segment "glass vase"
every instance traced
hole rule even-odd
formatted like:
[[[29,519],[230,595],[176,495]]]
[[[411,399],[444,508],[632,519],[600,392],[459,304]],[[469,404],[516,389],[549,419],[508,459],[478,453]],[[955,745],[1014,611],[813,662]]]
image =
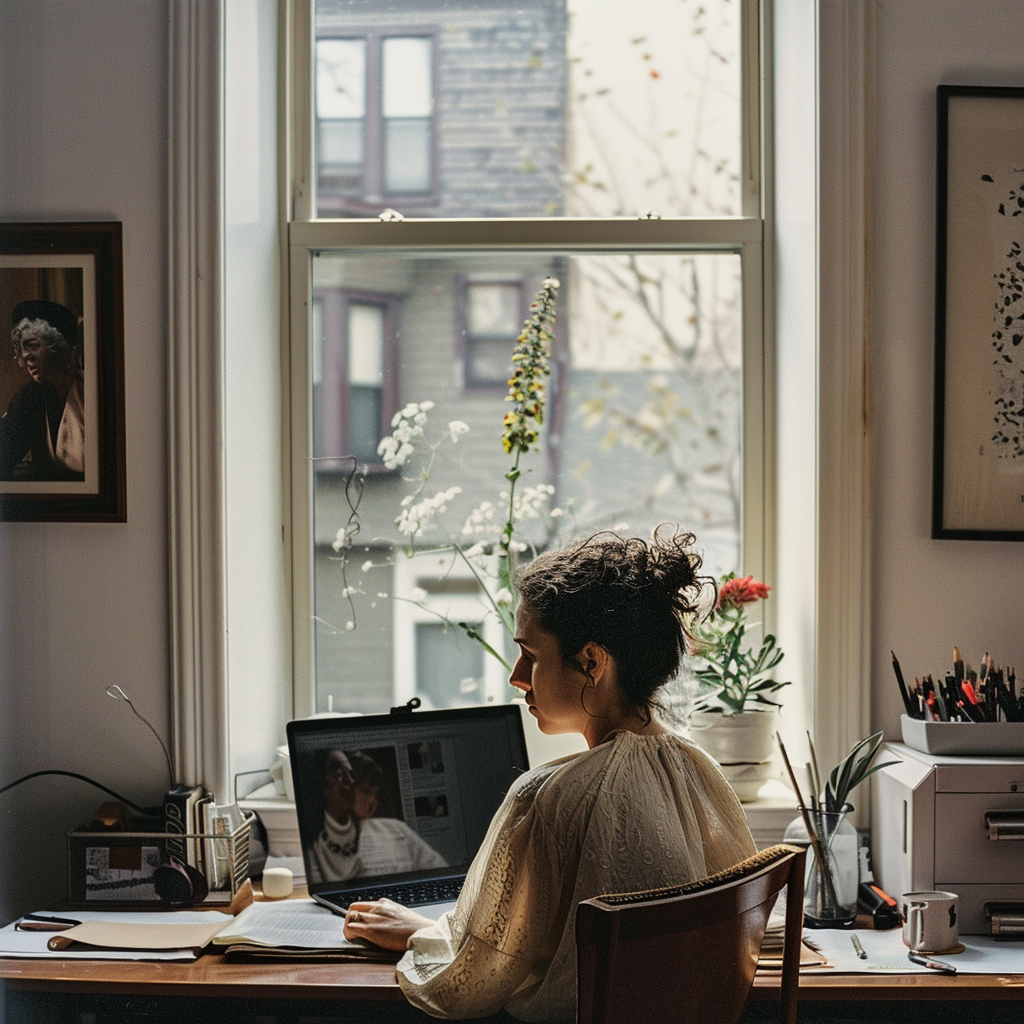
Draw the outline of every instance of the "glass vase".
[[[848,928],[853,926],[856,917],[859,879],[859,835],[847,816],[854,808],[848,804],[843,809],[833,812],[809,809],[807,813],[818,840],[817,844],[811,842],[802,816],[794,820],[786,830],[784,842],[808,846],[804,902],[804,925],[811,928]]]

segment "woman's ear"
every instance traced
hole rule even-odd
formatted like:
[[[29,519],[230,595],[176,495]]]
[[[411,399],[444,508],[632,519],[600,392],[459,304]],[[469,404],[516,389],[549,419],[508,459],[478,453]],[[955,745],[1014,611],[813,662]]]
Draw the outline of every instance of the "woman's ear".
[[[607,650],[595,642],[587,642],[578,654],[577,658],[584,673],[594,680],[595,684],[600,682],[607,674],[611,661],[611,657]]]

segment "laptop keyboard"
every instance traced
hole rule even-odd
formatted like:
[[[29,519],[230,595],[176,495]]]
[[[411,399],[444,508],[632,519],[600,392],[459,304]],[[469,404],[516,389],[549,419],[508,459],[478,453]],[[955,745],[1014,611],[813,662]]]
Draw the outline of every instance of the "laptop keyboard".
[[[464,882],[464,878],[442,878],[390,886],[373,886],[355,890],[347,890],[345,896],[348,903],[367,902],[386,898],[405,905],[412,906],[456,900]]]

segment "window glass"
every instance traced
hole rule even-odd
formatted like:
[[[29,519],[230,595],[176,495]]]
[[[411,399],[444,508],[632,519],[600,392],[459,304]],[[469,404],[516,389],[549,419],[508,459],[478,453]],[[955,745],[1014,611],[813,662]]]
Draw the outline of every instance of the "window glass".
[[[362,118],[365,114],[365,41],[357,39],[320,39],[316,47],[316,105],[318,118],[347,119]]]
[[[384,311],[380,306],[352,301],[348,308],[349,336],[349,382],[354,385],[381,387],[383,380]]]
[[[364,141],[366,106],[366,44],[364,39],[318,39],[316,46],[316,85],[315,90],[317,127],[316,134],[319,190],[325,194],[359,195],[362,190],[365,155]]]
[[[385,192],[391,194],[427,192],[431,183],[430,121],[410,119],[390,119],[385,122],[384,175]]]
[[[484,650],[457,627],[450,628],[441,622],[419,622],[415,626],[417,679],[417,695],[426,700],[434,707],[456,706],[465,702],[465,695],[479,692],[482,682],[484,663]],[[479,629],[483,623],[473,621],[470,626]]]
[[[427,38],[405,37],[384,37],[382,45],[382,74],[383,82],[382,95],[383,117],[388,118],[428,118],[432,111],[431,40]]]
[[[740,214],[741,98],[739,0],[634,0],[623,20],[621,0],[520,0],[513,4],[478,3],[473,0],[316,0],[318,155],[318,216],[374,216],[387,205],[415,217],[635,216],[654,211],[663,216],[731,216]],[[356,184],[354,167],[365,167],[365,176]]]
[[[518,279],[532,296],[547,276],[558,277],[557,323],[539,445],[521,459],[514,530],[524,561],[543,549],[611,527],[646,534],[663,521],[677,523],[697,533],[709,572],[739,569],[742,490],[740,450],[742,357],[738,256],[732,253],[599,255],[507,253],[373,255],[320,252],[318,278],[386,283],[395,298],[398,432],[411,451],[387,473],[363,472],[364,456],[344,449],[346,473],[314,474],[317,706],[342,711],[378,711],[416,695],[429,702],[471,703],[512,698],[505,667],[458,623],[478,624],[479,638],[508,660],[509,645],[497,607],[501,585],[495,563],[495,542],[508,515],[510,458],[501,447],[507,388],[469,392],[457,387],[460,325],[499,331],[518,306]],[[506,372],[515,337],[500,343]],[[492,279],[472,283],[470,273]]]
[[[521,284],[469,281],[465,288],[466,318],[466,384],[500,386],[506,384],[512,372],[511,356],[514,343],[521,326],[523,308]]]

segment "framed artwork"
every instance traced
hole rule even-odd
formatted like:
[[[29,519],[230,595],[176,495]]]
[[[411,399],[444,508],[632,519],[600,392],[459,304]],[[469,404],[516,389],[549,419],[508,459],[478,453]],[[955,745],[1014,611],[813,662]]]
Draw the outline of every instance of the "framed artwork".
[[[1024,540],[1024,88],[938,86],[937,119],[936,354],[932,538]]]
[[[9,342],[0,351],[0,519],[8,521],[126,521],[121,223],[116,222],[0,224],[0,317]]]

